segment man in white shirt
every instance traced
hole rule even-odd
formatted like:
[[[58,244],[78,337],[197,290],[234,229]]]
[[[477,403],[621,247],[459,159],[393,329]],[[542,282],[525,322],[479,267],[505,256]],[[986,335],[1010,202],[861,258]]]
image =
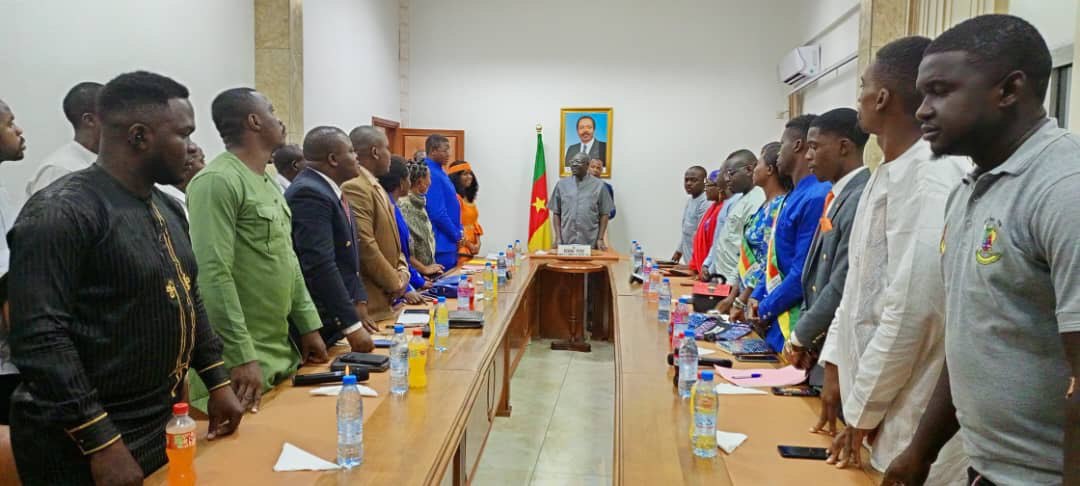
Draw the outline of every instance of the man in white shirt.
[[[18,371],[10,359],[10,350],[7,340],[9,324],[1,313],[0,316],[0,425],[8,425],[10,398],[19,381]],[[15,118],[9,106],[0,99],[0,163],[7,161],[18,161],[24,159],[26,144],[22,130],[15,122]],[[14,222],[15,215],[2,187],[0,185],[0,275],[7,275],[10,252],[8,246],[6,236],[8,230]],[[6,289],[4,289],[1,305],[6,305]],[[7,435],[6,426],[3,435]]]
[[[82,82],[70,89],[63,101],[63,109],[65,116],[74,128],[74,138],[43,159],[42,163],[26,188],[27,198],[66,174],[90,167],[97,158],[100,130],[96,114],[96,98],[103,85],[95,82]]]
[[[679,245],[671,258],[675,263],[684,262],[689,263],[692,259],[693,238],[699,224],[710,204],[704,191],[705,181],[707,174],[706,170],[700,166],[692,166],[684,173],[684,189],[690,197],[685,206],[681,222],[681,233]]]
[[[752,177],[753,169],[757,162],[757,158],[751,150],[741,149],[730,154],[725,162],[722,175],[731,195],[725,202],[716,223],[715,234],[710,252],[703,264],[703,280],[709,280],[713,277],[722,277],[727,283],[736,281],[738,261],[746,223],[762,204],[765,199],[764,191],[753,183]]]
[[[299,145],[294,144],[290,144],[281,147],[274,151],[271,157],[274,166],[276,170],[275,180],[283,194],[288,188],[293,180],[306,166],[306,164],[303,153]]]
[[[956,157],[935,159],[927,142],[920,140],[921,132],[915,113],[923,97],[914,88],[919,64],[929,39],[909,36],[884,46],[862,76],[862,89],[858,98],[860,127],[878,137],[885,161],[871,176],[859,201],[849,241],[849,266],[842,297],[819,359],[826,364],[822,416],[813,431],[834,430],[840,403],[848,427],[836,436],[828,462],[839,466],[860,466],[864,438],[869,437],[871,467],[883,472],[911,439],[940,374],[944,359],[944,294],[939,249],[944,222],[944,210],[949,193],[961,181],[967,161]],[[953,484],[962,480],[964,462],[958,443],[950,452],[943,451],[928,484]]]

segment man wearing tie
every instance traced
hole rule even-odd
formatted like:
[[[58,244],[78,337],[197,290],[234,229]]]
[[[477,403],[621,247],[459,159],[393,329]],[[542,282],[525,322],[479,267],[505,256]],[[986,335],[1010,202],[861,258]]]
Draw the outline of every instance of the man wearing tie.
[[[569,147],[564,158],[566,162],[566,167],[569,168],[569,161],[572,156],[579,153],[583,153],[589,156],[587,160],[596,159],[606,163],[607,149],[606,142],[595,139],[595,119],[588,115],[585,115],[578,118],[576,127],[580,142]]]
[[[292,213],[292,241],[308,289],[323,324],[320,331],[326,345],[330,346],[344,336],[355,352],[370,352],[374,346],[368,331],[376,330],[375,323],[369,316],[367,309],[367,296],[359,271],[355,224],[340,185],[359,174],[357,156],[346,134],[337,127],[321,126],[310,130],[304,139],[303,156],[309,163],[294,179],[284,194]]]

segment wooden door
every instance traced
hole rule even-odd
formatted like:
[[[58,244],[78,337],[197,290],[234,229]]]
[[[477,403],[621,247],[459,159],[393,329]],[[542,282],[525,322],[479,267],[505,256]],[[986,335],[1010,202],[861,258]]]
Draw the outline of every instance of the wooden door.
[[[439,134],[444,136],[448,139],[450,144],[451,162],[457,160],[465,160],[464,152],[465,134],[464,130],[433,129],[405,128],[397,128],[391,147],[392,152],[403,156],[410,160],[417,151],[424,151],[427,137],[433,134]]]

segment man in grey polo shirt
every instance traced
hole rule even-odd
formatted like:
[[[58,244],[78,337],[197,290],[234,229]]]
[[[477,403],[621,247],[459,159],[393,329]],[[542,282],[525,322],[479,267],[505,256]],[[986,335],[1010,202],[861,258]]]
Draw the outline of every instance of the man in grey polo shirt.
[[[946,295],[945,369],[910,446],[890,465],[883,484],[921,484],[941,446],[959,430],[966,452],[970,457],[969,479],[973,485],[1080,484],[1080,396],[1066,397],[1071,378],[1080,374],[1080,226],[1076,217],[1080,202],[1080,137],[1058,128],[1042,107],[1051,70],[1051,56],[1044,40],[1031,24],[1014,16],[988,15],[964,21],[931,42],[920,65],[917,84],[925,98],[917,113],[923,133],[935,154],[969,155],[977,167],[949,197],[941,246]]]

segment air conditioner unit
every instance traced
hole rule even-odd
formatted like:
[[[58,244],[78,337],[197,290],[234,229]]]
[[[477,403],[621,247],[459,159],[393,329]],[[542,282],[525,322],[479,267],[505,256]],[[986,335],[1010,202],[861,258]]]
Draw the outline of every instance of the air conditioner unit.
[[[820,70],[820,45],[812,45],[798,47],[787,54],[777,66],[777,71],[779,80],[786,84],[794,86],[817,74]]]

